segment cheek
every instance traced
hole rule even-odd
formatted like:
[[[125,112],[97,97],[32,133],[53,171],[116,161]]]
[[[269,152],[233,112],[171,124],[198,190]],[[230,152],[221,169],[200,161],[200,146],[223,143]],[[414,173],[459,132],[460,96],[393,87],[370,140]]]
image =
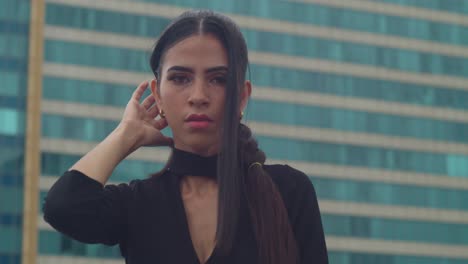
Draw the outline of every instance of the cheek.
[[[172,89],[166,85],[161,87],[161,99],[164,109],[173,109],[178,107],[173,104],[177,104],[177,101],[180,101],[181,97],[181,95],[176,93],[174,89]]]
[[[168,99],[169,97],[170,99],[171,90],[169,86],[163,81],[160,85],[160,90],[159,90],[161,97],[161,98],[163,101]]]
[[[224,110],[226,101],[225,94],[224,92],[217,94],[216,98],[214,98],[216,103],[216,108],[219,116],[222,117],[223,115]]]

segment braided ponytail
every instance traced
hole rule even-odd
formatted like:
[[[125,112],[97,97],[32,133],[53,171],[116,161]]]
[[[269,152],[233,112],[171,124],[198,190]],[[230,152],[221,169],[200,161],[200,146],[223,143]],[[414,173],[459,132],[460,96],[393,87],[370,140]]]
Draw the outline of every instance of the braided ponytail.
[[[258,148],[258,144],[252,136],[251,130],[245,125],[240,122],[239,133],[239,160],[245,176],[244,182],[246,198],[255,235],[257,242],[259,253],[259,263],[266,264],[282,264],[286,263],[291,264],[298,263],[298,255],[297,246],[282,197],[272,179],[264,169],[254,162],[262,164],[266,161],[265,153]]]

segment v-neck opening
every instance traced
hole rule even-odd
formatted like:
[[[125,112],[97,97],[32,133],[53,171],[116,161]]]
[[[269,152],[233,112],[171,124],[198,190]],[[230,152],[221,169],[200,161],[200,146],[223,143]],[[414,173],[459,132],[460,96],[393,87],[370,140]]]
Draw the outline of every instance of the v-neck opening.
[[[201,262],[197,253],[194,246],[189,227],[188,222],[185,206],[182,199],[180,185],[181,181],[181,175],[174,174],[176,191],[176,200],[178,204],[177,209],[179,211],[178,213],[181,219],[181,224],[183,229],[183,233],[185,237],[185,241],[189,244],[187,246],[189,247],[196,262],[198,264],[209,264],[216,255],[216,243],[211,253],[205,262],[201,263]]]

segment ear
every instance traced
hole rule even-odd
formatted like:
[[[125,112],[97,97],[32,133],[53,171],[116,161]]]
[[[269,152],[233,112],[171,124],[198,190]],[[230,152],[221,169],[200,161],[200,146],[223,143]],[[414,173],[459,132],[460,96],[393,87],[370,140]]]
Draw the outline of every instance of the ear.
[[[249,97],[250,99],[252,89],[251,82],[247,80],[244,85],[243,89],[242,89],[240,105],[240,112],[242,112],[245,108],[247,104]]]
[[[150,82],[150,87],[152,94],[155,99],[156,103],[158,107],[159,109],[161,105],[161,97],[159,93],[160,90],[159,89],[158,84],[156,79],[152,79]]]

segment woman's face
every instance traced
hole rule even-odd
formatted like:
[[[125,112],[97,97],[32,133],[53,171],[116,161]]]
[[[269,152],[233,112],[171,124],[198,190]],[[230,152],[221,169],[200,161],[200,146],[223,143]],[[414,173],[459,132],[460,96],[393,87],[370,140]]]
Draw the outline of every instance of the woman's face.
[[[176,148],[206,156],[218,153],[220,141],[221,130],[225,101],[225,90],[228,62],[226,51],[217,38],[209,34],[191,36],[179,42],[168,50],[165,54],[162,63],[160,86],[159,88],[155,79],[151,83],[151,90],[156,99],[158,107],[164,111],[169,126],[173,133],[174,144]],[[239,114],[246,104],[251,91],[251,84],[247,81],[244,86]]]

